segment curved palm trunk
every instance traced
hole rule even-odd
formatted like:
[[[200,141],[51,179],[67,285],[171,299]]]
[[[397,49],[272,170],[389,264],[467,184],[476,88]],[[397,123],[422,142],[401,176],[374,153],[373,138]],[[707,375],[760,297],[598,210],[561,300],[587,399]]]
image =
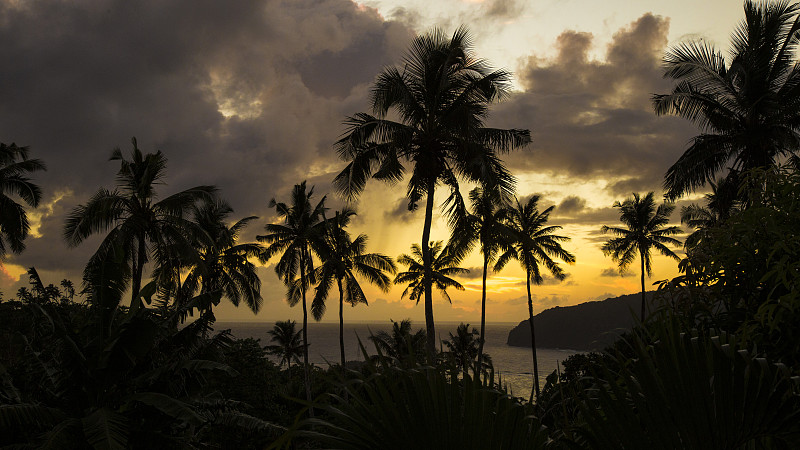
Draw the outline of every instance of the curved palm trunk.
[[[646,305],[645,294],[645,268],[644,257],[640,252],[641,268],[641,289],[642,287],[641,296],[641,322],[644,323],[645,319],[645,309]]]
[[[481,318],[480,335],[477,360],[476,373],[476,377],[480,378],[482,370],[483,356],[483,351],[485,339],[485,324],[486,302],[487,280],[488,260],[488,256],[484,255],[484,259],[482,285]]]
[[[429,245],[434,199],[435,180],[429,180],[427,188],[427,195],[425,217],[422,239],[421,243],[422,247],[424,271],[424,291],[425,297],[424,302],[427,338],[426,347],[428,359],[430,364],[434,363],[436,338],[432,304],[432,275],[431,266],[432,260]]]
[[[343,335],[343,289],[341,279],[338,280],[339,295],[340,293],[339,304],[339,339],[341,362],[341,367],[343,374],[345,371],[345,363],[346,365],[345,351]]]
[[[538,399],[540,393],[539,380],[538,365],[536,348],[535,337],[534,321],[532,303],[532,299],[530,287],[530,271],[527,271],[527,292],[528,298],[529,320],[531,335],[531,344],[533,364],[533,388],[530,400],[532,403],[535,394],[536,398]]]
[[[301,276],[301,288],[303,312],[303,348],[304,370],[304,382],[307,400],[310,404],[312,400],[311,394],[310,369],[308,358],[308,345],[307,332],[308,316],[306,296],[306,282],[305,265],[306,259],[305,251],[301,251],[301,262],[300,266]],[[309,416],[314,417],[313,408],[309,406]]]
[[[145,237],[144,235],[139,235],[138,239],[137,260],[132,279],[132,294],[130,306],[132,309],[139,306],[137,303],[141,286],[141,281],[143,274],[143,267],[146,254]]]

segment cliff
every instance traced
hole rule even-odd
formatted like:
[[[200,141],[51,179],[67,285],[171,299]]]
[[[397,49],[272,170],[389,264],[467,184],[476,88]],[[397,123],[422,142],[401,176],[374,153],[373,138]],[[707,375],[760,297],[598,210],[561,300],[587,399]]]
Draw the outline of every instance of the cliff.
[[[537,348],[552,348],[571,349],[584,351],[601,349],[610,343],[624,331],[630,330],[639,314],[641,302],[641,294],[637,293],[598,301],[593,301],[566,307],[556,307],[545,310],[534,316]],[[508,346],[530,347],[530,329],[527,318],[509,332],[507,343]],[[653,293],[648,291],[647,296],[648,305],[652,300]]]

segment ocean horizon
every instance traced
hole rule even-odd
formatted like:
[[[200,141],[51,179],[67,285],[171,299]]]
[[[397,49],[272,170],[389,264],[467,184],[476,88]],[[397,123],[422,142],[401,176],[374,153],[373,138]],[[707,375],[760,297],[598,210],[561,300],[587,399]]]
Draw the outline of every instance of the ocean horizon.
[[[533,386],[532,353],[530,348],[509,346],[506,344],[509,331],[519,324],[517,322],[487,322],[484,350],[492,358],[496,374],[500,375],[512,395],[528,398]],[[338,322],[309,322],[308,332],[309,348],[309,363],[321,366],[338,363],[340,359]],[[368,339],[369,335],[383,331],[391,332],[392,323],[388,320],[384,322],[366,321],[352,321],[344,324],[345,355],[348,361],[363,361],[363,356],[358,346],[359,338],[371,355],[375,353],[374,347]],[[230,329],[234,337],[259,339],[262,346],[270,344],[269,332],[275,322],[217,322],[214,327],[217,330]],[[557,349],[537,348],[540,386],[544,386],[546,377],[555,370],[563,360],[572,355],[581,352],[571,349]],[[460,322],[437,322],[436,327],[439,341],[449,339],[449,333],[454,333]],[[424,321],[412,323],[413,331],[424,327]],[[475,325],[471,323],[469,327],[479,329],[480,324]]]

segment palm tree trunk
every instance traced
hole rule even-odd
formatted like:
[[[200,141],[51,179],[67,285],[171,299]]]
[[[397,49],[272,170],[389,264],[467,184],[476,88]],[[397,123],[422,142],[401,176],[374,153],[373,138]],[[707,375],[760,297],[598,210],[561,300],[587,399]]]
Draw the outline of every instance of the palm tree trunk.
[[[530,287],[530,271],[527,271],[527,292],[528,298],[529,320],[531,335],[531,344],[533,364],[533,388],[530,401],[533,402],[534,392],[537,399],[538,399],[540,393],[539,382],[538,363],[537,358],[535,336],[534,321],[532,303],[532,299]]]
[[[307,334],[308,316],[306,296],[306,279],[305,268],[306,258],[305,251],[304,248],[301,252],[301,262],[300,266],[301,278],[301,289],[303,312],[303,347],[304,369],[304,382],[307,400],[310,404],[312,400],[311,394],[310,373],[310,368],[308,358],[308,341]],[[313,408],[309,405],[309,414],[313,419],[314,415]]]
[[[341,359],[341,364],[342,372],[345,373],[345,366],[346,362],[345,355],[345,351],[343,335],[343,289],[341,279],[338,280],[339,295],[340,293],[339,304],[339,340]]]
[[[436,339],[432,303],[432,273],[431,269],[432,259],[429,245],[434,199],[435,180],[428,180],[425,218],[421,246],[422,246],[424,273],[424,291],[425,297],[424,302],[427,338],[426,347],[429,363],[433,365],[435,354],[435,347]]]
[[[487,280],[488,261],[489,261],[488,255],[484,255],[484,259],[482,283],[481,321],[480,336],[478,351],[476,371],[476,376],[480,380],[483,360],[483,351],[485,339],[485,324],[486,302]]]
[[[132,280],[132,294],[130,306],[131,308],[138,307],[137,303],[141,287],[141,281],[143,273],[144,260],[146,255],[145,236],[141,234],[138,238],[138,245],[136,266],[134,269]]]
[[[645,319],[645,309],[646,305],[645,294],[645,267],[644,258],[640,252],[641,266],[641,289],[642,287],[641,296],[641,322],[644,323]]]

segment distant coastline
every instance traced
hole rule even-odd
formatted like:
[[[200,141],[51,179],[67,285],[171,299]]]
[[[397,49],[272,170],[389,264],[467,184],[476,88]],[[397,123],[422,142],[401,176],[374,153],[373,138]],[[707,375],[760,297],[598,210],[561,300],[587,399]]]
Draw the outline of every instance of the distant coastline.
[[[596,301],[587,302],[572,306],[549,308],[534,316],[537,348],[566,349],[581,351],[600,350],[614,341],[620,334],[631,329],[636,322],[636,313],[641,301],[641,294],[637,293]],[[508,346],[523,347],[530,347],[530,327],[526,318],[509,332],[507,342]],[[653,302],[653,291],[645,294],[649,305]]]

